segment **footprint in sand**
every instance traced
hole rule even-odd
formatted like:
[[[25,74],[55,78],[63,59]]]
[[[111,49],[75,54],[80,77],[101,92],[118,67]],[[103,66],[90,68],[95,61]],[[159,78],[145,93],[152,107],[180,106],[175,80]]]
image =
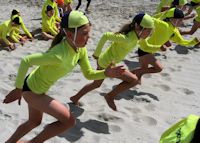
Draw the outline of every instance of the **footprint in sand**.
[[[16,74],[9,74],[9,80],[14,81],[15,81],[16,77]]]
[[[168,68],[170,72],[176,72],[176,69],[171,67]]]
[[[153,104],[147,104],[149,105],[145,105],[144,108],[148,111],[155,111],[156,106]]]
[[[141,118],[142,121],[151,126],[153,126],[157,125],[157,120],[149,116],[145,116]]]
[[[110,125],[109,128],[111,132],[121,132],[121,128],[119,126],[115,125]]]
[[[137,114],[142,112],[141,109],[137,108],[132,108],[126,107],[127,110],[134,114]]]
[[[138,117],[134,118],[134,122],[135,121],[139,123],[144,123],[150,126],[154,126],[157,125],[157,120],[149,116],[141,116],[143,117]]]
[[[187,95],[190,95],[195,93],[195,92],[187,88],[177,88]]]
[[[170,81],[171,81],[170,74],[166,73],[160,73],[160,74],[165,80]]]
[[[168,85],[162,84],[158,85],[154,85],[154,87],[158,87],[162,89],[164,91],[170,91],[171,89]]]
[[[113,115],[104,113],[102,113],[98,115],[97,118],[104,121],[109,121],[120,122],[124,122],[124,120],[123,119]]]

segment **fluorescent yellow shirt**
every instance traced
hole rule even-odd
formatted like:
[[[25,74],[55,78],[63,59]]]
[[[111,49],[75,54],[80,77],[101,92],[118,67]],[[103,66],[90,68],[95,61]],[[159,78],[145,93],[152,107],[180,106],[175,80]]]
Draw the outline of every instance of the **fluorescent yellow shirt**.
[[[11,31],[12,29],[11,20],[8,20],[6,21],[1,24],[0,25],[0,38],[3,39],[3,40],[8,46],[10,44],[9,39],[8,41],[7,37]]]
[[[54,36],[56,36],[58,34],[58,30],[56,26],[56,22],[53,16],[51,17],[49,17],[46,15],[42,17],[42,31],[45,32],[49,33]]]
[[[69,4],[73,2],[73,0],[64,0],[64,4]]]
[[[139,48],[144,51],[150,53],[154,53],[160,50],[160,47],[168,41],[171,40],[176,43],[183,46],[193,46],[197,44],[198,42],[199,41],[195,38],[191,40],[187,40],[183,39],[182,35],[180,34],[179,30],[170,23],[165,22],[161,20],[157,19],[154,18],[154,24],[155,28],[151,36],[149,37],[145,40],[140,40],[139,45],[140,43],[140,47]]]
[[[53,3],[52,0],[46,0],[43,5],[42,10],[42,16],[43,18],[46,14],[46,10],[48,5],[50,5],[54,10],[54,17],[56,21],[60,22],[61,20],[59,17],[59,13],[57,5],[55,1]]]
[[[135,32],[133,30],[126,35],[121,34],[117,34],[110,32],[108,32],[104,33],[98,44],[96,49],[94,53],[95,56],[98,57],[99,57],[98,62],[98,63],[102,68],[106,68],[113,60],[116,63],[118,63],[125,58],[126,55],[137,45],[138,39]],[[101,54],[103,46],[106,42],[106,41],[110,41],[113,43],[102,53]]]
[[[25,34],[27,34],[29,38],[32,38],[32,34],[29,32],[24,23],[21,17],[22,16],[18,16],[21,24],[17,26],[14,28],[12,28],[12,29],[9,36],[13,39],[11,40],[13,40],[17,43],[19,43],[19,41],[22,36],[20,36],[21,32],[20,34],[20,28],[22,28],[22,30],[23,30]]]
[[[93,70],[89,62],[87,51],[86,47],[80,48],[79,48],[78,52],[75,52],[73,48],[69,45],[65,39],[60,42],[59,44],[52,48],[48,51],[44,53],[33,54],[26,57],[22,59],[18,72],[15,85],[18,88],[22,89],[24,80],[27,72],[29,68],[30,67],[34,65],[38,66],[36,69],[31,72],[27,80],[28,87],[35,93],[38,94],[46,93],[51,86],[59,79],[72,71],[74,67],[78,64],[79,64],[84,75],[87,79],[97,80],[100,79],[105,79],[104,70]]]
[[[199,22],[200,22],[200,7],[199,5],[196,9],[195,7],[195,10],[197,14],[197,16],[195,18],[196,21]]]
[[[169,6],[170,7],[173,1],[174,0],[161,0],[161,1],[157,8],[156,13],[162,12],[161,11],[162,7]]]
[[[195,115],[189,115],[189,116],[181,120],[175,124],[173,125],[162,134],[160,139],[159,143],[193,143],[192,140],[194,136],[195,130],[198,122],[200,118],[199,116]],[[193,142],[196,143],[198,142]]]

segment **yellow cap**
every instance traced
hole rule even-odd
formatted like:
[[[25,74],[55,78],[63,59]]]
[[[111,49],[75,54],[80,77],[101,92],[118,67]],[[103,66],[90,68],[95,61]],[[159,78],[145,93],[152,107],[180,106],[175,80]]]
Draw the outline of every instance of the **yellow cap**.
[[[74,11],[76,10],[72,11],[71,11],[68,18],[68,28],[75,28],[80,27],[84,25],[89,23],[89,22],[88,18],[84,15],[85,14],[79,11]]]
[[[141,23],[140,22],[140,26],[141,26],[145,28],[154,28],[154,21],[150,15],[146,14],[143,16]]]
[[[198,3],[200,3],[200,0],[191,0],[191,2]]]

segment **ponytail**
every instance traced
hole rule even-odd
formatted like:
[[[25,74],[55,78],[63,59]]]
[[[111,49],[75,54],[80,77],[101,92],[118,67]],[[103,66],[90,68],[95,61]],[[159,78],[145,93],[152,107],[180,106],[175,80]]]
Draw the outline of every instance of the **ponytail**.
[[[53,48],[54,46],[61,42],[64,36],[64,31],[61,29],[59,33],[57,34],[53,40],[49,49]]]
[[[116,35],[118,33],[125,34],[125,35],[129,33],[129,32],[134,30],[135,28],[135,23],[132,22],[132,23],[125,24],[117,33],[116,31]]]

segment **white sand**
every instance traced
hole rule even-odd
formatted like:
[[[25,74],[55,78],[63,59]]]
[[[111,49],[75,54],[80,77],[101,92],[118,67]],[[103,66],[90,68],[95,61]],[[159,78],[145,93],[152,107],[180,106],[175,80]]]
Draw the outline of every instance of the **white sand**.
[[[199,99],[200,89],[199,87],[200,83],[200,49],[196,48],[188,48],[176,46],[170,50],[158,54],[157,58],[161,60],[164,66],[164,70],[158,74],[145,75],[142,80],[142,85],[133,88],[119,95],[115,101],[119,111],[114,113],[107,105],[102,95],[110,91],[120,81],[116,79],[106,79],[101,87],[89,93],[85,97],[81,99],[83,106],[79,108],[70,104],[70,108],[77,118],[77,125],[69,131],[51,139],[46,143],[69,143],[73,142],[78,143],[158,143],[160,136],[165,129],[183,117],[194,114],[200,115],[200,97]],[[23,47],[19,45],[15,51],[9,52],[2,50],[0,52],[0,117],[0,142],[3,143],[15,130],[19,124],[27,120],[27,105],[24,100],[19,107],[16,102],[6,105],[1,103],[7,93],[14,88],[14,84],[15,78],[21,58],[29,54],[46,51],[52,41],[44,41],[35,39],[33,42],[26,43]],[[90,40],[88,44],[88,48],[91,64],[96,68],[95,60],[91,56],[102,33],[108,31],[115,31],[119,30],[120,26],[127,22],[136,12],[144,10],[149,13],[153,13],[158,0],[139,0],[135,1],[131,0],[92,0],[91,6],[92,12],[89,16],[93,26]],[[36,6],[27,0],[20,0],[16,1],[12,0],[4,2],[0,0],[0,22],[9,19],[12,8],[16,8],[20,10],[24,21],[30,31],[40,28],[41,16],[41,7]],[[85,84],[91,82],[84,78],[78,66],[77,66],[71,74],[58,81],[49,91],[49,95],[55,98],[64,104],[69,104],[69,97],[77,93]],[[56,121],[52,117],[45,115],[41,126],[35,129],[25,136],[24,139],[29,139],[38,134],[49,122]],[[125,64],[131,69],[138,66],[138,61],[137,54],[133,50],[121,64]],[[86,1],[83,0],[83,4],[81,9],[84,9]],[[200,29],[194,34],[198,36]],[[74,8],[77,2],[75,1]]]

